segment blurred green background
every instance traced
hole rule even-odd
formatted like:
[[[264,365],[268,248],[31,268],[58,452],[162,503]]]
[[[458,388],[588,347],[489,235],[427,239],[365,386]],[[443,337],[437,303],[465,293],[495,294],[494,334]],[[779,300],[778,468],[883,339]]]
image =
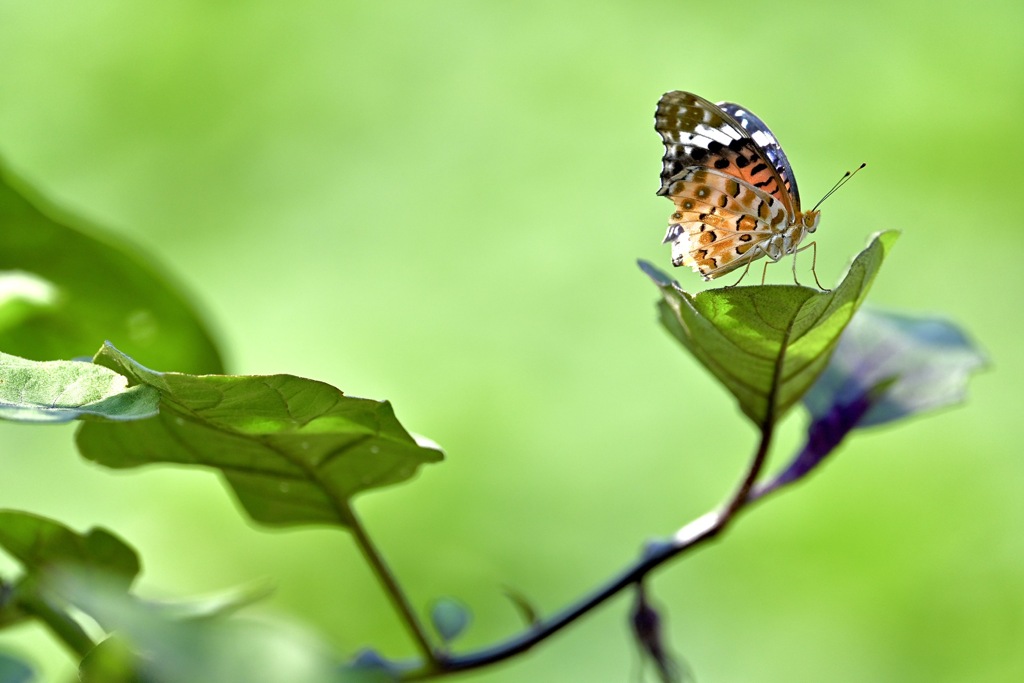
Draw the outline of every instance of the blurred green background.
[[[405,425],[442,443],[449,459],[407,484],[356,501],[418,605],[445,593],[471,604],[476,619],[460,646],[481,646],[516,631],[519,620],[500,588],[512,585],[551,611],[593,587],[634,557],[645,539],[667,534],[724,498],[756,442],[731,400],[655,323],[656,290],[634,265],[637,257],[668,267],[668,247],[660,245],[671,204],[656,195],[662,148],[651,121],[658,96],[674,88],[744,103],[765,119],[785,145],[808,205],[862,160],[869,168],[824,205],[816,272],[828,285],[876,229],[904,231],[868,300],[877,306],[944,315],[962,324],[990,355],[992,368],[973,382],[967,406],[855,437],[816,477],[747,516],[719,543],[657,573],[651,587],[666,610],[673,643],[704,683],[743,681],[1024,681],[1024,472],[1017,433],[1024,373],[1020,344],[1024,233],[1020,207],[1021,110],[1024,103],[1024,5],[1012,2],[709,3],[679,2],[172,2],[1,0],[0,5],[0,155],[51,199],[144,247],[193,293],[223,341],[234,373],[288,372],[328,381],[352,394],[391,399]],[[81,461],[71,447],[71,429],[0,426],[0,505],[47,515],[78,528],[108,525],[142,551],[146,595],[182,596],[269,576],[279,583],[275,596],[256,611],[304,623],[345,653],[371,644],[391,656],[412,655],[412,648],[346,535],[332,531],[266,532],[245,523],[213,474],[165,468],[112,474]],[[629,600],[619,599],[525,657],[460,681],[626,681],[636,674],[637,657],[624,629]],[[50,679],[73,669],[44,632],[30,627],[0,641],[33,657]],[[803,418],[791,417],[776,450],[776,463],[798,445]],[[675,271],[685,287],[704,286],[690,271]],[[787,283],[790,269],[779,265],[768,279]]]

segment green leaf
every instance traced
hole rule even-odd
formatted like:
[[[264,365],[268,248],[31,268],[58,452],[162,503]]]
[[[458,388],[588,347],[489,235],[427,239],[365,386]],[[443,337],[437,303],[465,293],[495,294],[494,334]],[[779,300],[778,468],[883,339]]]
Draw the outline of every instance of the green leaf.
[[[440,598],[433,603],[430,612],[431,620],[436,631],[445,643],[450,643],[462,633],[468,625],[470,620],[470,612],[462,603],[451,598]]]
[[[0,163],[0,350],[34,360],[69,359],[89,355],[106,339],[115,339],[122,347],[153,364],[196,372],[222,372],[222,361],[203,322],[177,286],[143,257],[138,249],[96,229],[80,230],[85,222],[50,205]]]
[[[95,528],[84,534],[79,534],[52,520],[18,511],[0,510],[0,547],[23,566],[25,573],[8,594],[3,616],[26,619],[30,617],[40,620],[70,649],[84,656],[93,646],[93,642],[56,588],[69,577],[74,576],[83,584],[101,584],[108,591],[126,593],[140,571],[139,559],[133,549],[107,530]]]
[[[32,668],[22,660],[0,650],[0,683],[30,683],[36,678]]]
[[[136,668],[137,658],[127,643],[118,634],[105,639],[86,654],[79,664],[79,683],[150,683],[141,676]]]
[[[780,419],[804,394],[823,370],[843,330],[863,300],[897,234],[891,231],[877,234],[853,262],[838,287],[828,293],[799,286],[755,286],[718,288],[692,295],[648,263],[639,264],[661,290],[663,298],[659,305],[662,324],[737,398],[743,412],[761,428]]]
[[[129,420],[146,418],[156,414],[160,393],[148,386],[128,386],[128,378],[107,368],[87,362],[69,361],[34,361],[0,353],[0,419],[27,422],[65,422],[85,416],[90,416],[113,420]]]
[[[89,576],[97,575],[124,591],[128,589],[140,571],[140,562],[134,550],[123,541],[110,532],[101,528],[94,528],[82,535],[52,520],[20,511],[0,510],[0,546],[23,566],[28,573],[35,575],[45,574],[56,568],[67,568]]]
[[[440,461],[443,454],[435,444],[421,444],[399,424],[389,403],[345,396],[340,390],[321,382],[288,375],[251,376],[197,375],[153,372],[141,366],[108,344],[99,353],[94,361],[128,376],[133,383],[149,385],[161,393],[160,415],[154,419],[129,423],[84,422],[77,435],[77,444],[83,456],[107,467],[126,468],[155,463],[172,463],[207,466],[221,471],[245,509],[256,520],[267,525],[330,524],[348,526],[352,523],[350,500],[356,493],[404,481],[414,475],[421,464]]]

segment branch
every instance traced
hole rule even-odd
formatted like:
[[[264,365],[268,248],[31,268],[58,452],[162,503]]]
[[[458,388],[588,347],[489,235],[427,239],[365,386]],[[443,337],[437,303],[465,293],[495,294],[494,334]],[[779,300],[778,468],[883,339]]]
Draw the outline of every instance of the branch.
[[[422,671],[436,671],[439,666],[443,666],[429,641],[427,634],[415,611],[380,553],[363,527],[362,523],[350,506],[347,511],[351,518],[350,530],[360,550],[387,594],[393,605],[400,615],[422,656],[428,664]]]
[[[760,443],[740,484],[724,506],[719,510],[709,512],[687,524],[668,539],[647,545],[642,556],[607,583],[550,618],[540,621],[521,634],[494,646],[466,654],[441,656],[436,665],[405,672],[400,680],[423,680],[451,673],[481,668],[512,657],[528,650],[586,614],[623,590],[645,578],[650,572],[674,558],[718,536],[748,503],[748,496],[764,465],[773,435],[773,422],[770,418],[762,428]]]

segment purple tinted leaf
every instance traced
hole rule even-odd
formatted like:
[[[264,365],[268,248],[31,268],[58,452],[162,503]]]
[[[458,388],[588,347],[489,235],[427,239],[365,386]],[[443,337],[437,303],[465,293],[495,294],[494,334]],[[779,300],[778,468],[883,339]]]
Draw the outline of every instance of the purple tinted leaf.
[[[787,467],[772,481],[756,489],[750,496],[755,499],[807,475],[855,428],[877,425],[956,403],[963,399],[969,375],[984,365],[984,358],[958,327],[944,320],[915,318],[865,309],[858,312],[844,332],[828,366],[802,400],[812,415],[806,444]]]
[[[794,482],[802,478],[819,465],[823,459],[837,447],[845,437],[859,422],[870,409],[872,405],[872,397],[881,389],[888,386],[889,382],[884,382],[875,389],[852,399],[849,403],[836,403],[829,412],[812,421],[808,428],[807,440],[804,446],[784,470],[767,484],[756,487],[750,495],[750,499],[757,499],[783,486]]]
[[[851,405],[855,399],[872,391],[881,383],[887,382],[888,386],[873,398],[870,407],[854,426],[865,427],[880,424],[960,402],[964,397],[969,376],[985,364],[984,357],[957,326],[941,319],[917,318],[871,310],[862,310],[852,320],[843,334],[829,365],[803,400],[813,417],[818,420],[833,410],[835,405]]]

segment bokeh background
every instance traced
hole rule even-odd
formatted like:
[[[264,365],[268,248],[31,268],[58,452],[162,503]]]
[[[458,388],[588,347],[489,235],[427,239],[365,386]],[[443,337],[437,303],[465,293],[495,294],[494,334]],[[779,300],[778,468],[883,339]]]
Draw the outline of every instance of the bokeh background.
[[[480,646],[510,635],[520,624],[501,587],[513,586],[550,611],[597,585],[635,556],[645,539],[664,535],[716,504],[731,489],[756,441],[732,401],[655,323],[656,291],[635,266],[637,257],[668,267],[668,247],[659,245],[671,204],[656,195],[662,148],[651,122],[657,97],[673,88],[740,102],[764,117],[784,144],[808,204],[862,160],[869,168],[823,206],[817,273],[832,283],[873,231],[895,227],[903,232],[869,299],[876,306],[947,316],[963,325],[989,354],[992,368],[973,382],[966,406],[857,436],[817,476],[745,517],[722,541],[656,574],[651,587],[667,614],[672,643],[703,683],[742,681],[1024,681],[1024,463],[1019,456],[1024,225],[1019,207],[1024,99],[1024,5],[1014,2],[550,2],[167,1],[0,2],[0,154],[52,200],[145,248],[193,294],[222,341],[234,373],[287,372],[325,380],[355,395],[391,399],[405,425],[442,443],[449,457],[408,484],[360,498],[358,507],[418,605],[454,594],[472,607],[476,619],[460,646]],[[0,505],[50,516],[79,529],[105,524],[142,551],[146,595],[183,597],[269,576],[279,585],[273,598],[251,612],[303,623],[344,653],[371,645],[394,657],[414,651],[346,535],[328,529],[270,532],[249,526],[213,474],[168,468],[112,473],[78,459],[69,429],[0,425]],[[460,681],[634,681],[639,660],[625,630],[628,599],[620,598],[526,656]],[[0,645],[30,655],[51,680],[71,673],[72,663],[40,629],[26,628],[0,638]],[[794,414],[776,448],[776,463],[797,446],[804,417]],[[690,271],[676,271],[686,287],[704,286]],[[788,266],[778,266],[768,279],[787,283]]]

